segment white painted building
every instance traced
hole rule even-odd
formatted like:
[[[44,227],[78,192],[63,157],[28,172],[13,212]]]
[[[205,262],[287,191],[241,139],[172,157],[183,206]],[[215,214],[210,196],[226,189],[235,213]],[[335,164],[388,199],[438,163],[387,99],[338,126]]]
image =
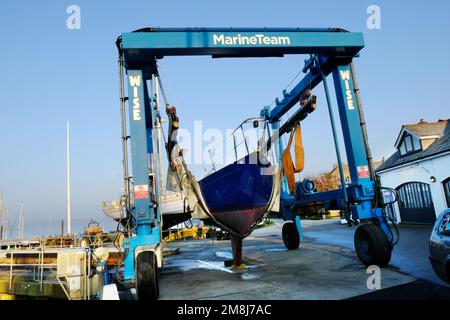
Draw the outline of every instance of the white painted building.
[[[418,123],[410,125],[403,125],[395,144],[397,151],[375,170],[380,179],[382,186],[393,188],[399,192],[399,200],[392,208],[398,220],[405,223],[420,223],[431,224],[440,213],[450,206],[450,127],[448,119],[430,123],[422,120]]]

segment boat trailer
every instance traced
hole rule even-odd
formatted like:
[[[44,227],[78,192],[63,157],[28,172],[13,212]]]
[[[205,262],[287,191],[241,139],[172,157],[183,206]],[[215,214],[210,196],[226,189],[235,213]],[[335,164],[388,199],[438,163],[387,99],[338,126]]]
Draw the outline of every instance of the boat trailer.
[[[341,188],[324,192],[315,192],[314,182],[307,180],[295,182],[295,189],[289,188],[284,177],[281,188],[280,210],[285,221],[282,234],[287,249],[298,249],[302,236],[300,213],[302,207],[314,203],[323,203],[326,209],[337,209],[344,212],[348,225],[358,224],[354,237],[356,254],[365,265],[386,266],[390,261],[392,249],[398,239],[391,230],[390,222],[394,222],[384,209],[385,205],[380,199],[381,189],[374,174],[353,60],[364,47],[363,34],[334,28],[147,28],[121,35],[116,42],[119,52],[120,91],[125,195],[125,224],[129,227],[124,231],[123,250],[124,269],[120,281],[125,284],[136,287],[138,299],[157,299],[159,294],[158,279],[158,268],[162,267],[162,218],[158,201],[162,166],[161,157],[161,137],[158,130],[160,116],[156,101],[155,81],[158,77],[157,61],[168,56],[188,56],[205,55],[218,58],[282,57],[289,54],[309,54],[303,69],[305,76],[289,91],[283,91],[283,99],[276,99],[275,107],[262,107],[261,117],[267,120],[278,136],[271,139],[280,164],[285,145],[280,138],[284,134],[289,133],[315,109],[315,99],[306,99],[314,88],[322,83],[324,87],[341,181]],[[345,179],[329,87],[327,78],[330,74],[333,79],[345,149],[351,180],[348,184]],[[293,108],[295,113],[287,120],[282,122],[282,117]],[[240,254],[242,243],[235,243],[233,252]],[[169,114],[169,121],[177,123],[176,114]],[[128,158],[131,159],[132,177],[129,173]],[[125,81],[128,88],[128,96],[125,95]],[[126,106],[128,100],[128,123]]]

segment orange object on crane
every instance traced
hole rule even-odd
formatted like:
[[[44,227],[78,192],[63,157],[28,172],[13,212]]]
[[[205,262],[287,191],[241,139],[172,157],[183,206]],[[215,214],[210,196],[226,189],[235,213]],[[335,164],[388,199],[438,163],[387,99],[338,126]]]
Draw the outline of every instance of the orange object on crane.
[[[100,227],[98,222],[92,219],[91,220],[88,225],[84,232],[87,235],[97,235],[95,234],[103,233],[103,228]]]
[[[292,130],[290,135],[288,144],[282,155],[282,160],[283,170],[288,184],[289,190],[291,194],[295,193],[295,173],[303,172],[304,166],[304,152],[303,145],[302,141],[301,128],[300,124],[297,124],[294,130]],[[294,149],[295,157],[295,166],[292,158],[291,154],[291,150],[292,142],[293,138],[295,138],[295,145]]]

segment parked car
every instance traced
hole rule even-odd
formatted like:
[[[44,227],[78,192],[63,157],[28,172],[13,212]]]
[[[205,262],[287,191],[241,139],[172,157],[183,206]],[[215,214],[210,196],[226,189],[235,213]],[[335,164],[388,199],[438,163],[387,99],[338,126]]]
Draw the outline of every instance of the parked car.
[[[437,275],[446,282],[450,283],[450,209],[447,209],[439,215],[437,219],[433,228],[431,236],[429,245],[430,253],[429,258],[432,266]]]

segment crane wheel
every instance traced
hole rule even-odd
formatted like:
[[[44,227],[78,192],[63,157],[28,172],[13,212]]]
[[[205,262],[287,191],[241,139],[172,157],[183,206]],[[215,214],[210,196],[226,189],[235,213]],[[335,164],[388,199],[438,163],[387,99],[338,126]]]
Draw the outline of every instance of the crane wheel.
[[[287,221],[283,226],[282,231],[282,235],[283,241],[285,245],[288,250],[293,250],[298,248],[300,244],[300,239],[298,231],[296,225],[294,221]]]
[[[383,230],[377,225],[370,223],[366,223],[358,226],[354,236],[354,244],[356,252],[359,258],[366,266],[377,265],[380,267],[385,267],[390,262],[392,249],[387,237]]]
[[[144,251],[139,253],[136,259],[136,290],[137,296],[139,300],[154,300],[158,299],[159,295],[158,271],[156,254],[152,251]]]

